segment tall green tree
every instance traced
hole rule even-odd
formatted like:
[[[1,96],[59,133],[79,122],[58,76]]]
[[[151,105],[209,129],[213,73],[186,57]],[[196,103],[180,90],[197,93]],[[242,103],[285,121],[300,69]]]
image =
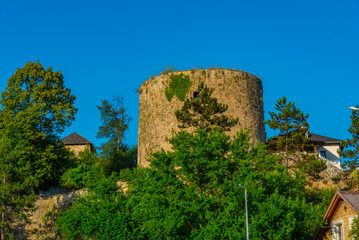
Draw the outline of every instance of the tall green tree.
[[[104,168],[105,172],[109,173],[113,171],[118,171],[121,169],[128,167],[134,167],[136,163],[137,155],[136,147],[130,147],[124,142],[126,130],[128,129],[129,122],[132,120],[128,115],[124,106],[123,101],[123,97],[115,96],[110,100],[102,100],[102,105],[97,107],[101,114],[101,118],[102,124],[99,128],[99,130],[96,137],[100,138],[107,139],[107,142],[103,143],[100,148],[101,152],[101,158],[100,160],[101,164]]]
[[[10,122],[6,128],[0,128],[0,177],[1,181],[0,188],[0,211],[1,215],[0,228],[1,233],[0,238],[1,240],[13,238],[13,231],[16,222],[24,221],[27,222],[27,216],[26,212],[32,211],[35,198],[33,190],[38,184],[37,179],[33,176],[32,165],[32,157],[30,153],[32,147],[29,138],[31,134],[26,125],[18,122]]]
[[[352,171],[356,169],[359,165],[359,154],[358,156],[359,150],[359,111],[352,111],[351,120],[351,125],[348,130],[352,137],[345,140],[341,142],[342,149],[339,150],[339,155],[345,159],[344,166]]]
[[[307,121],[309,114],[304,114],[300,109],[295,106],[294,102],[287,101],[286,97],[281,97],[283,98],[278,99],[275,105],[275,112],[269,112],[270,116],[270,120],[264,122],[272,129],[278,132],[278,135],[271,139],[269,139],[268,144],[272,149],[281,151],[285,160],[287,169],[289,167],[289,157],[293,152],[298,151],[302,151],[304,146],[310,142],[305,134],[309,131],[309,125]]]
[[[183,107],[175,112],[176,117],[180,124],[179,127],[183,129],[191,127],[202,129],[206,130],[208,132],[216,126],[220,127],[224,131],[228,131],[234,126],[238,123],[238,119],[231,119],[223,113],[228,110],[228,105],[221,103],[219,103],[217,99],[212,96],[214,89],[208,88],[202,81],[198,86],[197,92],[197,96],[194,98],[189,98],[185,100]]]
[[[32,175],[38,180],[40,188],[45,188],[58,181],[66,166],[69,156],[62,143],[59,142],[59,134],[63,132],[64,128],[70,125],[77,110],[74,106],[75,96],[71,95],[71,91],[64,86],[63,76],[60,71],[53,72],[51,67],[44,69],[40,62],[27,62],[23,68],[18,68],[16,72],[9,78],[5,91],[2,92],[0,101],[2,114],[0,115],[1,128],[7,128],[11,122],[15,122],[27,126],[28,131],[32,133],[27,136],[32,149],[28,149],[31,156],[31,167]]]
[[[74,105],[75,97],[68,88],[64,87],[64,77],[60,71],[53,72],[51,66],[45,70],[38,60],[37,62],[27,62],[23,68],[18,68],[16,72],[9,79],[5,91],[2,92],[0,105],[7,117],[17,117],[22,118],[30,123],[35,130],[48,136],[53,136],[62,133],[65,127],[69,126],[75,118],[75,114],[77,110]]]

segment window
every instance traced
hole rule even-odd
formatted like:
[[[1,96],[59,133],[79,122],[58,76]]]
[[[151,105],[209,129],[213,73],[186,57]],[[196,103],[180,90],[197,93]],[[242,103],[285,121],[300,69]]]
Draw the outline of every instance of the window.
[[[197,91],[194,91],[193,94],[193,98],[195,99],[199,99],[199,95]]]
[[[339,224],[335,224],[336,234],[336,240],[342,240],[343,238],[343,228],[342,223],[337,223]]]
[[[337,220],[332,222],[332,239],[335,240],[344,240],[344,235],[343,224],[343,220]]]
[[[326,151],[320,151],[320,155],[324,158],[326,158]]]

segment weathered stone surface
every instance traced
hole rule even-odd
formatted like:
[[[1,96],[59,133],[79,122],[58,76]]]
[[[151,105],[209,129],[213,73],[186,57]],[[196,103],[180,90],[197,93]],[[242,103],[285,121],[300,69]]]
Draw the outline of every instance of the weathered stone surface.
[[[206,70],[195,70],[167,73],[150,79],[143,83],[140,88],[140,107],[139,118],[138,141],[138,165],[146,167],[149,165],[148,159],[152,153],[163,149],[167,151],[172,148],[168,141],[175,133],[179,131],[178,124],[175,115],[175,111],[181,108],[183,104],[175,95],[170,102],[165,95],[165,90],[169,86],[171,74],[178,74],[182,73],[188,75],[193,84],[187,93],[187,97],[192,97],[194,91],[196,91],[199,83],[203,81],[207,86],[214,89],[212,96],[217,98],[220,103],[224,103],[229,106],[226,115],[233,118],[239,118],[239,124],[233,128],[229,134],[233,135],[242,129],[251,131],[252,140],[264,142],[265,138],[263,99],[263,87],[260,79],[246,72],[228,69],[210,69]]]

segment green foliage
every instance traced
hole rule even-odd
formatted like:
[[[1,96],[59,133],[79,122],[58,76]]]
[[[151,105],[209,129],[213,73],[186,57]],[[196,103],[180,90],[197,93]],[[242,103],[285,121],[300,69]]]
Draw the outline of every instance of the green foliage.
[[[124,168],[130,167],[134,167],[137,162],[137,147],[130,147],[124,143],[125,137],[125,133],[128,128],[128,124],[132,119],[129,117],[123,104],[123,98],[117,96],[113,97],[111,101],[106,100],[102,100],[102,105],[97,107],[100,111],[101,115],[102,126],[100,126],[97,135],[98,138],[104,138],[108,141],[101,145],[100,149],[101,151],[101,157],[98,159],[105,172],[109,175],[113,172],[117,172]]]
[[[308,174],[308,175],[310,178],[315,180],[320,179],[320,178],[319,174],[327,168],[326,161],[318,157],[317,155],[313,154],[302,154],[301,159],[301,160],[297,165],[298,168],[302,169],[304,173]]]
[[[191,86],[192,86],[192,82],[189,78],[189,76],[182,73],[181,73],[177,75],[175,74],[171,74],[170,76],[170,80],[171,80],[168,88],[166,88],[165,93],[166,96],[169,102],[172,100],[173,96],[177,96],[177,97],[180,101],[184,101],[186,98],[187,93]]]
[[[40,62],[27,62],[23,68],[18,68],[14,75],[8,81],[6,89],[1,93],[1,104],[2,108],[6,114],[29,120],[34,128],[39,132],[43,133],[47,136],[62,133],[65,127],[69,126],[74,119],[77,110],[74,106],[75,96],[71,95],[71,91],[64,86],[63,76],[60,71],[53,72],[51,67],[44,69]]]
[[[87,174],[87,170],[84,164],[81,164],[74,168],[69,169],[62,175],[61,180],[61,185],[68,188],[73,189],[80,189],[84,187],[84,178],[86,175]]]
[[[44,69],[39,62],[27,62],[23,68],[18,68],[14,75],[8,81],[7,87],[2,93],[0,101],[1,105],[0,128],[6,129],[12,121],[25,127],[28,132],[27,136],[19,136],[19,140],[26,137],[29,144],[27,155],[31,156],[28,159],[32,176],[38,181],[39,188],[44,189],[57,183],[60,177],[66,169],[71,157],[68,151],[65,150],[64,146],[59,140],[59,134],[63,132],[64,128],[70,125],[77,110],[74,106],[75,96],[71,95],[71,91],[64,86],[63,75],[59,72],[53,72],[51,67]]]
[[[279,157],[268,153],[264,144],[252,144],[247,133],[242,132],[231,138],[216,124],[208,125],[204,128],[198,127],[194,133],[181,131],[170,140],[173,149],[167,152],[163,150],[152,155],[149,168],[140,168],[122,171],[119,178],[129,186],[125,196],[115,183],[117,179],[113,176],[106,178],[103,173],[89,172],[85,185],[89,190],[87,195],[76,201],[57,221],[59,230],[65,238],[70,239],[245,239],[245,222],[244,191],[238,184],[244,185],[248,190],[248,200],[250,239],[310,239],[321,222],[331,192],[327,191],[307,190],[305,176],[297,171],[288,172],[284,165],[280,164]],[[207,96],[211,93],[208,89],[206,94],[202,94]]]
[[[75,202],[71,208],[61,214],[61,216],[57,219],[58,231],[67,239],[96,239],[100,240],[115,239],[140,239],[134,230],[136,226],[131,219],[131,215],[126,209],[126,200],[116,183],[116,178],[113,176],[107,178],[100,172],[94,171],[89,175],[87,185],[89,192],[75,201]]]
[[[272,150],[277,151],[285,151],[284,156],[286,160],[286,164],[287,168],[289,167],[288,163],[289,155],[294,152],[303,150],[303,146],[307,145],[309,141],[306,134],[309,130],[309,126],[307,122],[307,118],[309,117],[309,114],[304,114],[300,109],[296,107],[294,103],[290,101],[288,103],[286,97],[281,97],[283,98],[278,99],[275,105],[276,112],[269,112],[271,119],[264,122],[272,129],[279,131],[279,135],[273,138],[268,140],[268,145]]]
[[[349,238],[352,240],[359,240],[359,221],[357,217],[355,219],[354,217],[351,228],[349,232]]]
[[[73,189],[80,189],[84,187],[85,185],[85,180],[87,177],[89,173],[89,171],[93,171],[94,168],[100,168],[99,159],[96,153],[86,150],[79,152],[77,159],[77,160],[73,167],[68,169],[61,177],[61,185],[68,188]]]
[[[182,109],[175,112],[176,117],[180,124],[179,127],[182,128],[186,128],[193,127],[206,130],[208,132],[216,126],[220,127],[224,131],[228,131],[234,126],[238,123],[238,119],[229,119],[224,113],[228,108],[228,106],[224,104],[218,103],[217,99],[212,97],[213,89],[206,87],[202,81],[198,87],[198,98],[186,99],[182,108]]]
[[[88,150],[85,150],[78,153],[78,161],[80,164],[84,164],[86,166],[91,166],[97,163],[98,161],[98,157],[96,153]]]
[[[26,126],[17,122],[9,122],[6,128],[0,128],[0,179],[1,183],[0,188],[0,230],[1,232],[0,239],[12,239],[12,231],[16,222],[21,221],[27,222],[28,219],[27,212],[33,210],[35,197],[33,190],[38,184],[37,178],[33,175],[30,150],[33,148],[29,139],[31,132],[27,131]]]
[[[352,111],[351,120],[351,125],[348,130],[352,137],[351,139],[347,139],[341,142],[341,146],[344,148],[338,151],[341,157],[345,159],[343,166],[351,170],[352,171],[358,167],[359,165],[358,159],[359,147],[359,111]]]
[[[159,152],[153,155],[150,168],[135,171],[134,176],[125,178],[129,181],[129,186],[127,203],[134,220],[139,223],[139,229],[146,239],[245,239],[245,231],[244,191],[237,185],[242,184],[248,188],[249,218],[251,239],[307,239],[313,234],[316,227],[315,223],[319,224],[321,215],[324,209],[315,206],[307,200],[305,193],[305,178],[298,173],[293,176],[285,170],[284,166],[280,165],[276,156],[268,155],[263,144],[255,146],[249,142],[248,134],[240,133],[232,140],[218,129],[208,133],[200,129],[193,135],[186,132],[181,132],[171,140],[173,152]]]
[[[126,109],[123,104],[123,97],[115,96],[110,100],[112,101],[106,100],[102,100],[102,105],[97,107],[101,114],[102,127],[101,125],[97,134],[97,138],[102,138],[109,139],[109,141],[102,145],[101,148],[104,151],[108,151],[113,148],[119,149],[123,140],[125,136],[125,132],[128,128],[128,123],[132,120],[126,112]]]
[[[353,171],[351,175],[353,179],[353,180],[358,187],[359,181],[359,170],[357,169]]]
[[[242,183],[248,190],[249,227],[251,239],[310,239],[320,222],[329,197],[314,190],[308,192],[305,188],[305,177],[298,172],[290,173],[278,161],[278,157],[267,153],[264,144],[252,145],[249,140],[248,133],[240,133],[232,139],[219,129],[219,127],[209,132],[199,129],[194,135],[183,131],[171,139],[173,152],[156,152],[151,159],[151,167],[122,171],[121,180],[127,182],[129,188],[125,196],[118,188],[114,177],[104,178],[103,174],[90,171],[86,185],[89,190],[88,194],[74,203],[57,221],[60,233],[68,239],[227,239],[245,239],[245,231],[244,190],[237,185]]]
[[[110,173],[115,172],[120,172],[120,170],[128,168],[132,168],[136,166],[137,164],[137,146],[133,147],[129,147],[129,146],[125,144],[121,144],[120,149],[115,149],[107,153],[106,155],[104,154],[98,159],[99,163],[107,176],[112,174]]]

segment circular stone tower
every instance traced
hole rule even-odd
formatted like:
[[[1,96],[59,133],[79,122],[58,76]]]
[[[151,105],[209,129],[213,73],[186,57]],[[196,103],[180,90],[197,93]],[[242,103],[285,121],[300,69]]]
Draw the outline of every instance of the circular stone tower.
[[[177,120],[175,116],[175,111],[181,109],[184,98],[191,98],[195,97],[197,88],[199,83],[203,82],[209,87],[214,89],[212,96],[218,99],[218,102],[223,103],[228,105],[228,109],[224,114],[232,118],[239,118],[238,124],[228,133],[233,136],[237,131],[250,129],[250,134],[254,142],[260,141],[264,142],[265,138],[263,99],[263,89],[261,81],[259,78],[246,72],[228,69],[209,69],[207,70],[194,70],[164,73],[157,77],[152,77],[141,85],[140,90],[139,124],[138,135],[138,165],[145,167],[149,166],[148,160],[153,153],[162,149],[166,150],[171,150],[171,146],[169,140],[175,133],[179,131]],[[183,74],[187,80],[180,84],[176,83],[170,84],[173,79],[172,75],[179,75]],[[172,86],[184,85],[180,94],[171,94],[171,88]]]

